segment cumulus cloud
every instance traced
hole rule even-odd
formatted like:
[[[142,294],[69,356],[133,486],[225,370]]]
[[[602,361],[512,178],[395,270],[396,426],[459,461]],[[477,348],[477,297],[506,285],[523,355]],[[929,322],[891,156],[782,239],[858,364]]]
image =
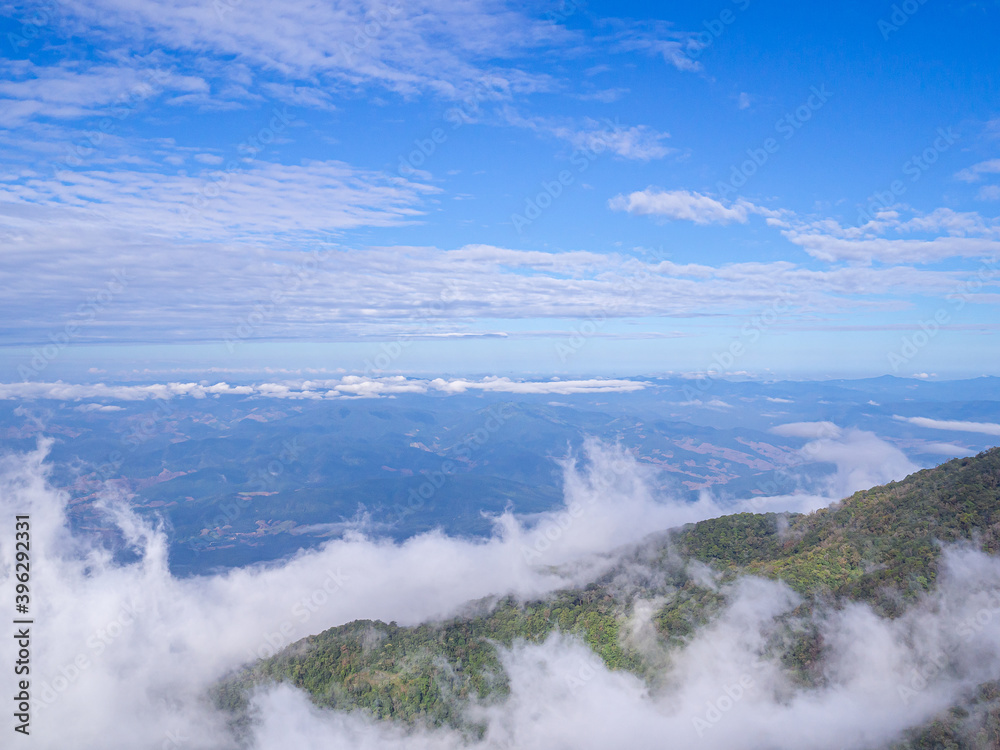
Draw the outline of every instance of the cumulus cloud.
[[[77,411],[86,412],[110,412],[121,411],[124,407],[113,405],[104,405],[96,403],[89,403],[80,405],[73,408]]]
[[[337,379],[299,381],[294,383],[262,383],[251,385],[233,385],[223,382],[214,384],[173,382],[169,383],[140,385],[75,384],[60,382],[28,382],[0,384],[0,400],[26,400],[43,399],[64,400],[99,399],[137,401],[153,399],[166,400],[178,397],[202,398],[224,396],[237,396],[288,399],[375,398],[397,394],[438,392],[446,394],[464,393],[473,390],[496,393],[527,394],[562,394],[628,392],[644,389],[647,384],[641,381],[617,379],[518,381],[505,377],[490,376],[480,380],[436,378],[432,380],[411,379],[403,376],[372,377],[347,375]],[[91,404],[77,407],[80,411],[114,411],[122,407]]]
[[[659,216],[676,220],[688,220],[698,224],[713,224],[746,223],[750,214],[758,210],[756,206],[742,199],[729,206],[704,194],[683,190],[665,191],[648,188],[643,191],[638,191],[625,195],[621,194],[609,200],[609,206],[612,210],[625,211],[634,215]]]
[[[993,258],[1000,249],[1000,222],[995,218],[984,217],[976,212],[961,212],[948,208],[939,208],[924,214],[904,206],[879,206],[859,215],[857,224],[844,225],[832,218],[806,219],[785,213],[780,220],[772,221],[787,239],[817,259],[829,262],[933,263],[952,257]],[[979,281],[988,281],[993,273],[980,273]]]
[[[994,423],[951,420],[939,420],[922,417],[904,417],[896,415],[893,419],[929,429],[976,433],[1000,436],[1000,424]]]
[[[828,494],[843,497],[863,489],[901,479],[920,469],[901,450],[881,439],[874,433],[853,428],[842,430],[838,429],[838,433],[828,437],[821,436],[804,446],[801,452],[804,459],[819,462],[828,462],[836,464],[836,471],[829,481]]]
[[[905,729],[921,724],[960,700],[966,691],[992,678],[1000,664],[1000,561],[975,551],[958,547],[945,552],[938,589],[896,620],[880,619],[866,605],[850,605],[837,611],[820,608],[814,621],[824,642],[825,676],[822,686],[806,689],[791,682],[769,648],[782,620],[801,600],[783,583],[746,578],[724,589],[728,603],[722,614],[672,655],[660,685],[651,688],[630,674],[610,671],[592,651],[575,639],[556,634],[540,645],[516,644],[501,655],[511,683],[510,697],[502,704],[472,711],[472,716],[486,724],[486,735],[477,747],[549,748],[562,745],[592,749],[616,746],[719,749],[744,748],[867,750],[897,740]],[[461,738],[448,731],[403,733],[398,727],[317,709],[285,685],[257,696],[263,722],[257,737],[263,748],[279,747],[283,740],[310,747],[336,747],[342,741],[358,747],[453,748],[465,746]]]
[[[831,262],[848,261],[866,261],[931,263],[954,257],[987,257],[1000,252],[1000,243],[992,239],[967,237],[938,237],[927,239],[882,238],[850,239],[815,233],[789,231],[785,234],[791,242],[802,247],[806,252],[820,260]]]
[[[595,392],[623,392],[641,390],[646,386],[642,381],[622,380],[561,380],[516,382],[504,377],[490,377],[478,382],[459,379],[448,381],[437,379],[430,381],[430,386],[445,393],[460,393],[469,390],[526,394],[541,394],[545,393],[564,394]]]
[[[1000,185],[983,185],[977,192],[977,199],[984,201],[993,201],[1000,200]]]

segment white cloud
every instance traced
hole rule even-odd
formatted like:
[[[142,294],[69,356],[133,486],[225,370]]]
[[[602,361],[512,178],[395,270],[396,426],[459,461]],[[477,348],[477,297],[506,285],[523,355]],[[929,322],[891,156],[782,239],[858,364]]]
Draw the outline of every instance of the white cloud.
[[[397,246],[354,249],[301,237],[269,238],[248,230],[237,238],[237,216],[231,229],[223,216],[203,220],[204,233],[221,235],[211,243],[156,233],[180,231],[162,209],[136,207],[124,217],[49,206],[38,210],[25,202],[5,216],[0,208],[0,239],[9,263],[0,265],[0,311],[10,319],[25,320],[25,324],[4,334],[9,343],[49,344],[49,334],[60,335],[69,320],[81,322],[75,341],[140,340],[225,341],[235,339],[409,340],[434,334],[483,333],[478,319],[491,319],[487,329],[494,333],[497,319],[586,318],[601,310],[608,318],[729,315],[741,326],[748,316],[784,299],[790,308],[778,325],[802,324],[799,309],[837,313],[849,309],[898,307],[898,297],[915,293],[944,296],[975,273],[920,270],[902,266],[885,268],[853,267],[812,270],[785,261],[712,265],[644,261],[617,253],[524,251],[480,245],[454,249]],[[88,320],[81,320],[80,306],[108,283],[117,268],[127,273],[127,288]],[[306,229],[337,217],[302,214],[288,218]],[[278,220],[278,207],[248,222],[261,228]],[[233,212],[253,212],[253,202],[234,201]],[[285,204],[289,212],[299,212],[292,189]],[[372,209],[381,220],[392,222],[395,214]],[[872,289],[879,289],[886,297],[867,300]],[[143,213],[153,221],[140,227]],[[609,336],[621,332],[607,326]]]
[[[817,493],[794,492],[790,494],[770,497],[759,496],[738,503],[734,509],[753,512],[778,511],[809,512],[829,505],[860,490],[894,481],[900,480],[919,469],[901,450],[871,432],[853,428],[843,428],[830,421],[793,423],[776,426],[771,431],[782,436],[803,438],[809,441],[794,456],[785,470],[794,473],[799,468],[818,463],[834,464],[836,470],[827,477]]]
[[[949,420],[939,420],[921,417],[904,417],[896,415],[894,419],[930,429],[977,433],[1000,436],[1000,424],[984,422],[980,422]]]
[[[924,443],[918,447],[919,452],[952,457],[963,457],[971,455],[974,452],[964,447],[949,443]]]
[[[74,410],[84,412],[110,412],[121,411],[124,407],[113,405],[106,405],[95,403],[89,403],[74,407]],[[0,384],[0,388],[2,388],[2,384]]]
[[[756,207],[745,201],[741,200],[730,206],[726,206],[719,201],[706,195],[684,190],[664,191],[651,188],[645,190],[634,192],[627,196],[619,195],[609,200],[609,206],[612,210],[625,211],[634,215],[661,216],[675,220],[690,220],[697,224],[713,224],[746,223],[750,213],[755,212]]]
[[[659,22],[639,24],[619,19],[608,19],[607,23],[620,28],[615,34],[601,41],[611,41],[613,51],[626,52],[642,52],[650,56],[657,57],[681,71],[690,72],[701,70],[702,66],[691,53],[700,50],[703,46],[696,32],[677,31],[669,23]]]
[[[880,238],[872,239],[846,239],[820,234],[812,234],[789,231],[785,234],[791,242],[802,247],[805,251],[817,259],[829,262],[852,261],[870,262],[876,260],[886,263],[908,262],[915,263],[932,263],[954,257],[987,257],[1000,252],[1000,241],[982,238],[952,237],[937,237],[929,240]]]
[[[763,747],[779,750],[883,747],[899,739],[905,729],[918,725],[947,708],[1000,664],[1000,631],[992,621],[984,627],[968,627],[985,612],[995,612],[998,561],[978,552],[947,552],[940,589],[898,620],[879,619],[865,606],[851,605],[818,618],[827,666],[824,688],[794,687],[769,654],[769,641],[799,600],[783,583],[746,579],[726,590],[729,603],[719,617],[673,654],[663,684],[652,690],[630,674],[610,670],[580,641],[555,634],[542,644],[518,644],[501,655],[511,682],[511,696],[500,705],[473,712],[488,725],[485,738],[470,746],[535,750],[563,746],[592,749],[618,746],[721,749]],[[340,741],[359,748],[424,749],[463,748],[463,740],[449,732],[404,734],[399,728],[347,715],[316,710],[301,695],[282,687],[257,697],[264,723],[258,736],[263,750],[285,746],[336,747]]]
[[[526,251],[480,244],[451,249],[400,246],[351,248],[320,240],[319,227],[355,221],[407,222],[406,204],[420,194],[411,185],[383,186],[348,177],[324,198],[322,193],[308,194],[310,185],[334,184],[334,177],[322,167],[283,171],[289,181],[264,180],[281,196],[255,214],[258,203],[273,200],[264,185],[219,198],[220,212],[213,215],[214,202],[188,224],[177,219],[186,202],[173,195],[158,205],[152,176],[141,181],[142,190],[123,199],[120,213],[108,208],[32,203],[24,199],[0,211],[0,240],[8,263],[0,264],[0,314],[26,323],[4,334],[8,343],[49,344],[49,334],[60,335],[69,321],[80,323],[74,341],[225,341],[235,339],[409,340],[434,334],[483,333],[477,319],[491,319],[487,330],[494,333],[497,319],[586,318],[601,310],[608,318],[731,315],[741,326],[747,315],[785,299],[790,309],[779,325],[798,323],[801,309],[829,312],[896,305],[898,296],[918,293],[944,296],[975,273],[917,270],[906,266],[808,269],[786,261],[713,265],[647,261],[616,253]],[[79,315],[80,306],[109,283],[116,269],[124,269],[128,286],[94,316]],[[268,228],[283,226],[291,236],[268,237]],[[872,289],[879,289],[888,299],[867,300]],[[83,187],[68,194],[82,201]],[[303,185],[294,185],[294,174],[303,175]],[[105,185],[99,191],[110,198],[112,189]]]
[[[956,179],[967,182],[975,182],[981,180],[984,174],[1000,174],[1000,159],[993,159],[980,162],[960,171],[954,175]]]
[[[823,438],[836,438],[842,434],[841,428],[832,422],[822,421],[818,422],[806,422],[790,423],[776,426],[769,430],[775,434],[787,437],[794,437],[814,439]]]
[[[399,544],[349,535],[279,564],[179,580],[169,576],[163,532],[147,525],[111,497],[106,500],[107,523],[120,528],[126,541],[141,555],[137,562],[120,564],[100,545],[92,547],[70,535],[63,514],[66,497],[45,485],[45,445],[31,455],[0,457],[0,523],[12,529],[15,514],[30,514],[32,527],[34,615],[37,623],[32,654],[35,718],[33,738],[38,747],[121,748],[159,745],[168,732],[196,737],[210,747],[220,739],[225,723],[205,702],[205,688],[254,655],[266,655],[298,638],[350,620],[370,617],[409,625],[451,614],[470,600],[497,593],[534,597],[564,586],[584,584],[614,563],[610,551],[662,529],[700,518],[699,506],[657,499],[643,480],[644,472],[627,453],[590,444],[586,470],[566,464],[566,507],[535,516],[528,527],[507,514],[497,520],[498,535],[484,541],[448,538],[433,532]],[[0,591],[12,602],[12,546],[0,543]]]
[[[502,109],[503,121],[509,125],[525,128],[538,133],[555,137],[566,142],[589,158],[598,157],[607,152],[626,159],[646,161],[663,158],[677,150],[667,146],[662,142],[670,137],[669,133],[658,131],[646,125],[625,126],[616,120],[598,121],[587,117],[581,121],[572,122],[542,117],[524,117],[513,108],[508,106]]]
[[[995,220],[988,219],[975,212],[961,212],[948,208],[938,208],[926,214],[916,214],[904,221],[901,217],[893,221],[887,219],[884,224],[888,228],[893,228],[900,233],[923,232],[937,233],[942,232],[952,236],[998,236],[1000,227]]]
[[[263,383],[252,385],[232,385],[222,382],[211,385],[175,382],[149,385],[120,385],[29,382],[0,384],[0,399],[15,400],[51,399],[56,400],[106,399],[127,401],[166,400],[181,397],[204,398],[218,396],[232,396],[311,400],[347,397],[376,398],[395,394],[436,392],[452,394],[474,391],[520,394],[563,394],[630,392],[644,389],[647,384],[641,381],[608,379],[528,381],[517,381],[504,377],[488,377],[478,380],[436,378],[432,380],[409,379],[403,376],[371,377],[346,375],[341,378],[330,380],[309,380],[292,383]],[[77,408],[83,411],[112,411],[122,407],[89,404]]]
[[[834,497],[847,497],[855,492],[892,481],[898,481],[920,469],[899,449],[870,432],[856,429],[843,429],[834,425],[836,433],[824,438],[824,432],[830,423],[816,423],[820,426],[816,433],[817,439],[803,446],[800,453],[803,461],[835,463],[837,469],[829,480],[826,495]]]
[[[220,0],[212,4],[184,0],[155,0],[137,5],[123,0],[100,0],[96,2],[68,2],[61,7],[77,30],[121,48],[143,49],[152,46],[200,56],[227,72],[220,62],[233,60],[259,74],[268,69],[288,81],[315,82],[320,76],[341,85],[372,84],[407,95],[430,92],[456,100],[469,95],[489,77],[510,94],[542,90],[551,86],[548,76],[531,74],[509,63],[540,49],[564,46],[576,37],[561,26],[485,0],[445,6],[435,0],[412,3],[374,2],[319,4],[296,0],[278,6],[259,0]],[[293,90],[296,99],[302,102],[300,90]]]
[[[257,160],[250,151],[244,151],[219,170],[207,170],[198,174],[168,174],[122,169],[111,171],[61,171],[48,178],[37,177],[0,184],[0,209],[17,210],[19,216],[0,215],[0,233],[17,233],[24,242],[23,230],[44,230],[48,221],[60,222],[65,233],[74,224],[89,235],[103,228],[110,233],[128,232],[163,237],[232,238],[251,233],[278,235],[299,231],[315,232],[363,226],[385,226],[414,220],[421,212],[414,206],[423,194],[437,192],[434,188],[376,172],[355,169],[341,162],[307,162],[299,166]]]
[[[777,223],[788,240],[816,258],[828,262],[934,263],[951,257],[993,257],[1000,251],[1000,221],[982,216],[975,212],[958,212],[948,208],[939,208],[928,213],[920,213],[898,206],[878,209],[859,226],[843,226],[834,219],[804,220],[785,214],[785,220]],[[925,237],[912,237],[922,233]],[[904,218],[905,211],[910,217]]]
[[[460,393],[469,390],[526,394],[567,394],[593,392],[624,392],[644,389],[646,384],[639,381],[623,380],[565,380],[516,382],[504,377],[492,377],[479,381],[455,380],[447,381],[440,379],[435,379],[430,382],[431,387],[447,393]]]
[[[206,92],[210,85],[200,77],[180,74],[153,64],[143,65],[143,60],[138,58],[118,65],[64,61],[55,65],[39,66],[27,61],[0,61],[0,126],[15,127],[39,118],[51,118],[63,120],[97,116],[109,117],[113,130],[145,103],[167,92],[179,93]]]

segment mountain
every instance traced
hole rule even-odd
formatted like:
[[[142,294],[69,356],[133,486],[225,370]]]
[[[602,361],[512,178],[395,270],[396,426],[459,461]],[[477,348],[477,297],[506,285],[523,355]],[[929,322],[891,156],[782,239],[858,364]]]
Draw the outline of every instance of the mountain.
[[[642,678],[654,691],[662,682],[672,654],[721,613],[739,580],[747,576],[784,581],[802,600],[780,623],[770,644],[793,684],[806,688],[823,685],[826,646],[815,613],[863,601],[882,619],[899,618],[936,587],[944,543],[965,543],[994,556],[1000,551],[1000,447],[969,458],[957,459],[889,484],[856,493],[832,507],[809,514],[738,514],[697,523],[650,539],[624,552],[615,568],[586,587],[527,602],[505,597],[470,603],[465,613],[448,621],[409,627],[375,621],[354,621],[299,641],[271,658],[253,664],[218,687],[217,702],[243,720],[250,687],[285,681],[304,689],[316,705],[343,710],[360,709],[382,719],[454,727],[474,734],[483,730],[462,712],[471,700],[484,705],[504,700],[510,689],[499,650],[520,641],[540,643],[555,631],[579,636],[612,670],[625,670]],[[969,700],[976,712],[959,707],[910,735],[903,748],[1000,746],[965,744],[969,736],[988,737],[1000,732],[1000,684],[984,683]],[[655,647],[639,643],[632,631],[638,603],[654,603],[649,620],[655,634]]]

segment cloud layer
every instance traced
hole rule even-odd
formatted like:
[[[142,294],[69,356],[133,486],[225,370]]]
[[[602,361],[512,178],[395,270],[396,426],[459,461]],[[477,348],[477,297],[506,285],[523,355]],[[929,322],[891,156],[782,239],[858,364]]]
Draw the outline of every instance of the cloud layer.
[[[563,394],[629,392],[644,389],[646,384],[640,381],[611,379],[520,381],[494,376],[479,380],[438,378],[425,380],[395,376],[376,378],[361,376],[344,376],[333,380],[309,380],[292,383],[262,383],[251,385],[232,385],[222,382],[211,385],[203,383],[171,383],[144,385],[120,385],[31,382],[0,384],[0,399],[23,400],[46,399],[77,401],[83,399],[141,401],[150,399],[167,400],[177,397],[190,397],[201,399],[208,397],[233,396],[294,399],[375,398],[407,393],[431,393],[456,394],[471,391],[518,394]],[[103,408],[95,404],[87,407],[92,410]]]

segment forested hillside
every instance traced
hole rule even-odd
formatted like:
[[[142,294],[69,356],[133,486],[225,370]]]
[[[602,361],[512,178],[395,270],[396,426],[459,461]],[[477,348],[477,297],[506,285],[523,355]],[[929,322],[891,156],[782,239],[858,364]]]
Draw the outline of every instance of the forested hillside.
[[[966,541],[994,555],[1000,548],[1000,448],[970,458],[958,459],[890,484],[857,493],[833,507],[807,515],[736,514],[687,526],[626,551],[617,568],[586,588],[560,592],[544,600],[523,602],[508,598],[473,603],[467,614],[447,622],[408,627],[371,621],[353,622],[302,640],[272,658],[257,663],[219,687],[218,702],[238,714],[245,706],[250,686],[286,680],[306,690],[318,705],[345,710],[362,709],[380,718],[469,728],[461,710],[470,698],[485,702],[502,700],[509,687],[497,650],[520,639],[537,643],[556,630],[580,636],[612,670],[629,670],[655,687],[672,650],[713,617],[726,602],[727,584],[746,574],[785,581],[804,601],[786,620],[784,630],[772,646],[794,680],[806,687],[822,682],[823,643],[809,616],[815,606],[836,607],[847,601],[867,602],[883,617],[898,617],[917,597],[935,586],[942,543]],[[907,748],[962,747],[960,710],[914,736]],[[657,603],[652,618],[659,647],[656,653],[633,646],[626,633],[638,601]],[[982,731],[998,731],[997,685],[984,685],[980,695]]]

